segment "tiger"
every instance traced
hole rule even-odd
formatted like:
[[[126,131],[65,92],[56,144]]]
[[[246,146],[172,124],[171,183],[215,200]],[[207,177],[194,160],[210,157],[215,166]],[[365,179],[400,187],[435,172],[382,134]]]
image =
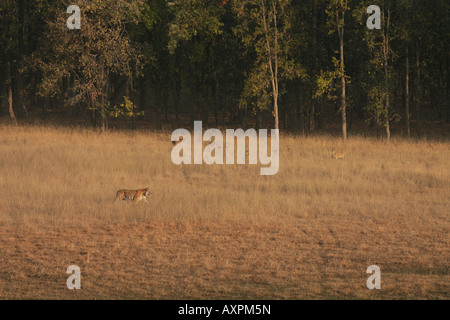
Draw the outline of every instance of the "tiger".
[[[122,201],[129,200],[133,200],[135,204],[136,203],[141,200],[143,200],[147,203],[147,196],[151,196],[153,192],[150,192],[149,188],[144,188],[146,189],[131,190],[121,189],[116,192],[116,196],[114,202],[118,200],[124,200]]]

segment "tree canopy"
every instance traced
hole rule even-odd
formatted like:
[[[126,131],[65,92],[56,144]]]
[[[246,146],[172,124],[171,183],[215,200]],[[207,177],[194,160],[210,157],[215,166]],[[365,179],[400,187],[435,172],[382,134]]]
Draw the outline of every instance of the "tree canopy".
[[[399,1],[311,0],[80,0],[75,3],[53,0],[5,0],[0,3],[0,80],[0,115],[18,122],[55,115],[69,122],[87,122],[104,129],[120,125],[121,118],[135,121],[149,127],[178,126],[198,119],[215,126],[271,127],[294,133],[307,134],[322,130],[347,137],[347,132],[373,132],[388,139],[390,135],[423,136],[429,123],[449,124],[449,79],[450,67],[448,1],[403,0]],[[81,12],[81,29],[68,29],[66,22],[70,15],[66,10],[71,3],[77,5]],[[380,28],[368,29],[366,22],[370,15],[366,9],[373,4],[380,8]]]

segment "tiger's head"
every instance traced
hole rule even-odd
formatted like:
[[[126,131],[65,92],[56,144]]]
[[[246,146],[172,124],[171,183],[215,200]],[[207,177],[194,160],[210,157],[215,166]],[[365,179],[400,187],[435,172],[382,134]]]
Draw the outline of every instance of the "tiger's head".
[[[149,188],[145,188],[144,190],[144,194],[142,195],[147,196],[151,196],[152,194],[152,193]]]

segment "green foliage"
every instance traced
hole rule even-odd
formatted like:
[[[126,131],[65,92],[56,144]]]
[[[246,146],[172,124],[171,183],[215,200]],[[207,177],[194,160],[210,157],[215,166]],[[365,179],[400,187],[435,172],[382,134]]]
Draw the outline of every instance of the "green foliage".
[[[329,0],[325,11],[328,18],[327,22],[327,26],[329,30],[329,34],[332,34],[338,30],[343,29],[345,24],[343,19],[342,19],[346,12],[350,9],[349,5],[348,0]]]
[[[169,50],[173,53],[180,42],[186,42],[200,35],[201,35],[203,39],[209,40],[222,33],[223,22],[220,20],[223,13],[223,7],[219,5],[217,1],[213,0],[175,0],[169,2],[171,10],[174,12],[174,18],[170,26],[169,36],[170,34]]]
[[[268,81],[270,76],[267,68],[267,64],[259,64],[254,67],[247,76],[242,94],[239,103],[240,108],[245,109],[249,108],[254,114],[259,110],[270,110],[270,100],[272,96],[271,92],[270,81]]]
[[[393,81],[394,80],[393,65],[396,61],[397,56],[391,45],[398,39],[401,33],[402,23],[400,17],[394,16],[387,20],[387,12],[401,10],[401,8],[393,7],[392,3],[385,1],[381,7],[382,13],[382,30],[370,30],[364,27],[363,40],[367,48],[368,58],[364,64],[366,72],[364,80],[364,86],[367,96],[367,103],[365,110],[368,116],[366,120],[368,122],[376,120],[386,125],[391,121],[399,121],[400,117],[398,113],[393,109],[391,105],[387,105],[387,99],[392,100],[392,92],[394,88]],[[371,1],[365,1],[360,4],[360,7],[354,10],[354,15],[359,19],[361,27],[365,25],[365,19],[368,15],[364,15],[366,7]],[[386,58],[387,64],[385,69],[385,60]]]
[[[316,90],[313,96],[315,98],[317,98],[325,94],[326,94],[327,98],[331,100],[336,100],[337,98],[336,92],[337,88],[336,80],[341,77],[340,62],[336,57],[332,57],[333,64],[334,66],[334,70],[321,70],[319,74],[316,79]]]
[[[222,110],[224,122],[229,111],[233,122],[242,114],[235,115],[236,106],[251,112],[275,109],[275,98],[280,100],[280,116],[292,127],[315,120],[315,115],[325,114],[329,100],[336,100],[343,75],[347,91],[341,93],[354,119],[372,121],[376,119],[381,124],[399,120],[405,106],[406,61],[408,61],[409,88],[408,111],[414,123],[419,123],[419,116],[425,114],[427,118],[449,119],[448,100],[449,66],[448,48],[450,44],[448,15],[450,4],[449,0],[386,0],[375,2],[367,0],[80,0],[75,3],[56,0],[2,0],[0,4],[0,93],[5,101],[11,87],[14,109],[34,108],[39,111],[43,101],[49,101],[54,110],[77,104],[104,117],[131,117],[137,113],[132,102],[138,97],[157,107],[158,113],[175,109],[182,112],[189,107],[192,116],[196,116],[208,108],[214,109],[216,121]],[[377,4],[385,13],[390,9],[390,28],[387,34],[385,18],[382,30],[369,30],[366,26],[367,6]],[[82,30],[68,30],[66,26],[68,4],[80,5],[82,16]],[[345,48],[345,64],[339,60],[341,38]],[[123,95],[130,99],[118,104]],[[46,99],[35,98],[36,93]],[[389,47],[387,54],[382,49]]]
[[[61,7],[56,20],[46,20],[47,30],[43,39],[45,45],[36,53],[32,62],[44,75],[39,87],[40,94],[52,96],[61,90],[59,83],[65,78],[74,77],[73,90],[76,94],[68,101],[69,105],[84,99],[92,110],[99,109],[103,117],[108,100],[110,77],[114,75],[127,78],[130,83],[135,75],[139,74],[142,56],[137,45],[133,45],[127,31],[127,25],[138,23],[143,5],[143,0],[135,0],[126,2],[118,0],[99,0],[93,1],[81,0],[78,4],[83,13],[82,18],[82,26],[80,30],[68,30],[65,22],[67,18],[65,8]]]
[[[142,116],[144,115],[144,111],[140,111],[140,112],[137,111],[138,107],[126,96],[124,96],[124,102],[118,105],[113,106],[109,111],[108,109],[108,116],[113,118],[117,118],[122,117],[130,118],[138,116]]]
[[[291,34],[294,18],[294,13],[291,0],[248,0],[244,1],[234,0],[232,9],[237,17],[237,24],[234,28],[234,32],[244,44],[248,56],[252,57],[251,62],[252,67],[246,78],[244,89],[241,95],[240,106],[251,106],[253,111],[267,109],[271,98],[280,93],[279,82],[283,84],[287,79],[295,79],[304,77],[306,72],[302,65],[294,59],[294,44]]]
[[[141,19],[144,25],[147,29],[147,30],[151,31],[162,22],[161,12],[159,11],[159,7],[153,2],[147,1],[143,6],[141,17]]]

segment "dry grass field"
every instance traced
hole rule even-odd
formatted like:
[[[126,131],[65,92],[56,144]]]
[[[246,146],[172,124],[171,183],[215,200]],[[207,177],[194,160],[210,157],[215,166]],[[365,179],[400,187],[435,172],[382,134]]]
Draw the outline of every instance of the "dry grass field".
[[[0,133],[0,299],[450,299],[450,142],[393,140],[389,143],[366,138],[351,138],[344,146],[339,138],[325,137],[299,138],[280,136],[280,169],[276,176],[260,176],[260,165],[174,165],[171,161],[170,133],[134,132],[111,132],[101,135],[89,130],[31,126],[17,127],[1,125]],[[123,188],[135,189],[149,187],[153,194],[148,204],[113,203],[116,190]],[[81,290],[68,290],[66,268],[73,263],[81,268]],[[368,290],[366,268],[374,263],[381,268],[381,290]],[[343,160],[331,159],[332,149],[346,154]]]

